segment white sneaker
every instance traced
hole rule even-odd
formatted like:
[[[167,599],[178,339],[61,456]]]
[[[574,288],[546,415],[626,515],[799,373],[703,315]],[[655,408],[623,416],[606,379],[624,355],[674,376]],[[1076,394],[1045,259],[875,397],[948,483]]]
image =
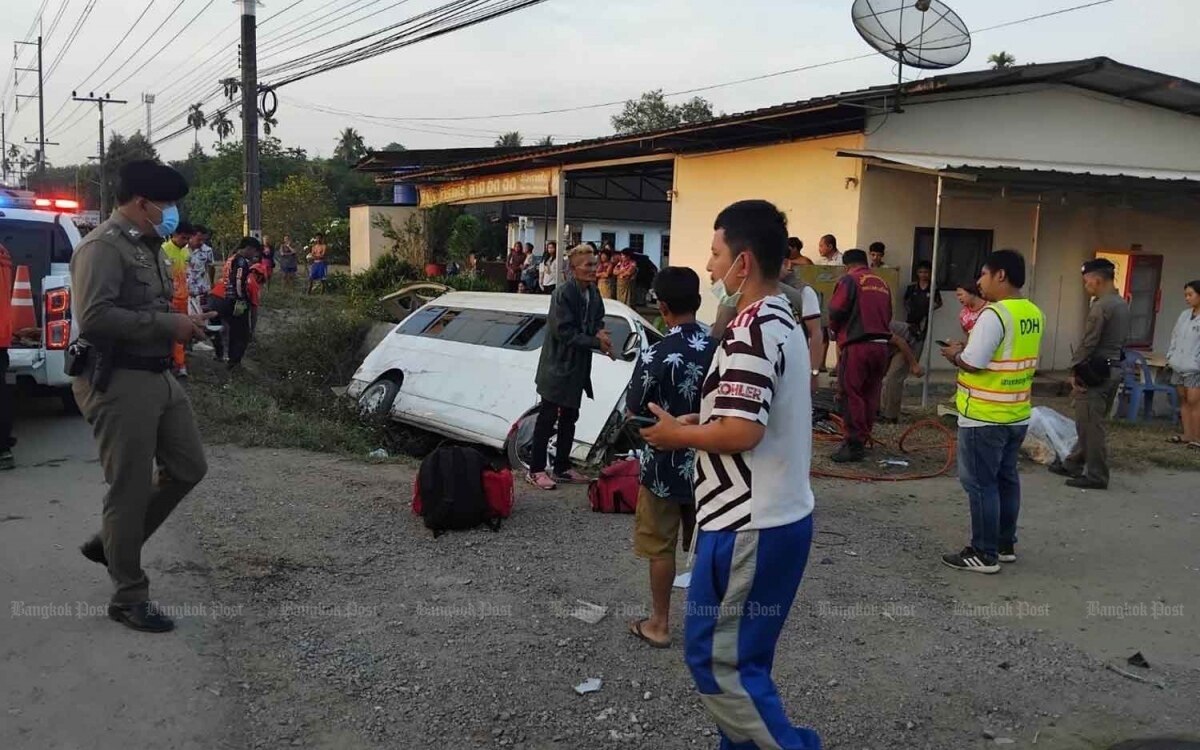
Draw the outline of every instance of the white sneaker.
[[[212,345],[206,342],[198,341],[193,346],[194,351],[210,352],[214,350]]]

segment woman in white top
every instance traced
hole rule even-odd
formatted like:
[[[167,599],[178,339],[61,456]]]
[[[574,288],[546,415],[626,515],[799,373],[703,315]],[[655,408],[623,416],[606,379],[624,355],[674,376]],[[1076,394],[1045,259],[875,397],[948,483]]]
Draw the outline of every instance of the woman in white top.
[[[1174,441],[1186,443],[1189,448],[1200,449],[1200,279],[1185,284],[1185,299],[1187,306],[1180,316],[1174,328],[1166,361],[1172,372],[1171,384],[1177,387],[1180,399],[1183,435],[1175,437]]]
[[[542,292],[546,294],[553,294],[557,281],[555,265],[557,261],[556,243],[551,242],[547,244],[540,266],[540,275],[539,282]]]

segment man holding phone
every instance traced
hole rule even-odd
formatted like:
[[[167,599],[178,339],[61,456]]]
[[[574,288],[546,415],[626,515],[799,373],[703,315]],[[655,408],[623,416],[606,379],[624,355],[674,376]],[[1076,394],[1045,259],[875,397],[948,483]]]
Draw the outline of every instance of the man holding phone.
[[[667,267],[655,276],[654,286],[659,312],[669,329],[666,337],[643,353],[637,362],[626,402],[634,423],[644,427],[655,423],[658,419],[645,417],[648,404],[654,404],[672,414],[692,414],[700,411],[700,387],[716,348],[704,327],[694,317],[700,305],[699,276],[688,267]],[[695,454],[691,449],[660,451],[648,445],[641,456],[640,484],[634,531],[634,554],[649,561],[652,616],[629,623],[631,633],[655,648],[668,648],[671,643],[669,623],[670,595],[676,573],[675,554],[681,526],[684,550],[690,548],[695,522],[693,478]]]

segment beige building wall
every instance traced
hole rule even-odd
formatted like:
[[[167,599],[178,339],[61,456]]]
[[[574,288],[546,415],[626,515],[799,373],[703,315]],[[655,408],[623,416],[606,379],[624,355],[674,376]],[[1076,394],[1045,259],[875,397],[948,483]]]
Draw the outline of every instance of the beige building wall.
[[[377,259],[391,251],[393,243],[384,236],[381,230],[372,225],[374,217],[380,214],[388,217],[397,228],[402,227],[408,217],[418,212],[419,208],[411,206],[389,206],[357,205],[350,207],[350,242],[351,272],[356,273],[369,269]]]
[[[700,274],[704,287],[708,282],[706,267],[710,253],[713,222],[721,209],[740,199],[768,199],[788,215],[790,233],[803,239],[806,254],[815,256],[818,238],[832,232],[843,247],[852,247],[858,238],[859,190],[858,183],[862,168],[858,160],[836,157],[836,150],[861,148],[862,135],[854,134],[702,155],[678,156],[675,161],[674,196],[671,208],[671,265],[691,267]],[[705,293],[700,319],[711,322],[716,315],[715,299]]]
[[[1176,316],[1183,310],[1182,289],[1186,280],[1200,277],[1200,218],[1193,218],[1167,201],[1146,201],[1136,207],[1119,207],[1120,197],[1057,193],[1044,198],[1035,256],[1034,232],[1037,196],[1024,194],[1019,197],[981,196],[947,179],[942,220],[943,228],[994,230],[994,249],[1013,248],[1025,254],[1029,276],[1025,292],[1045,312],[1048,324],[1042,347],[1042,370],[1065,370],[1070,363],[1072,347],[1080,336],[1089,304],[1081,284],[1080,265],[1101,249],[1122,249],[1139,242],[1146,253],[1164,255],[1162,310],[1156,326],[1154,351],[1165,354]],[[901,287],[910,283],[916,227],[933,227],[937,180],[932,176],[872,167],[864,176],[858,234],[861,245],[877,240],[886,243],[888,263],[900,267]],[[963,335],[957,319],[959,307],[951,292],[943,292],[944,307],[934,314],[931,339],[962,339]],[[935,356],[934,367],[950,367]]]

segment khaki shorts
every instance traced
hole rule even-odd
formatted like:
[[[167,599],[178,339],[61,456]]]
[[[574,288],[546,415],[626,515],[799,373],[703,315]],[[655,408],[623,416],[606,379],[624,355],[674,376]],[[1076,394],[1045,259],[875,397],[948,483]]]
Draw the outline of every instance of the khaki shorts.
[[[639,487],[638,501],[635,515],[634,550],[637,556],[646,559],[674,559],[680,530],[683,529],[683,549],[690,548],[695,525],[695,511],[693,502],[680,502],[672,498],[660,498],[645,487]]]

